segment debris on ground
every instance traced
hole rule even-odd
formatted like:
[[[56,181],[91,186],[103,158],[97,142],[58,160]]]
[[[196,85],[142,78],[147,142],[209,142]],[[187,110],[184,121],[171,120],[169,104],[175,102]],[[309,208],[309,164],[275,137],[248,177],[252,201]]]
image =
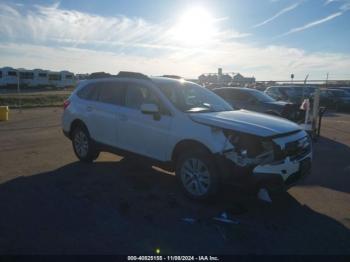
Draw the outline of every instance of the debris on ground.
[[[182,218],[182,222],[183,221],[189,224],[193,224],[197,222],[197,220],[193,218]]]
[[[130,208],[130,205],[128,201],[123,199],[121,199],[118,205],[118,210],[119,210],[121,214],[125,214],[129,212]]]
[[[238,224],[241,223],[237,220],[234,220],[229,218],[226,212],[224,212],[218,217],[214,217],[213,219],[220,222],[231,224]]]
[[[272,203],[272,200],[267,189],[265,188],[261,188],[258,192],[257,196],[258,198],[259,199],[266,202],[271,203]]]
[[[225,241],[227,240],[226,234],[225,234],[223,229],[219,226],[215,226],[215,227]]]

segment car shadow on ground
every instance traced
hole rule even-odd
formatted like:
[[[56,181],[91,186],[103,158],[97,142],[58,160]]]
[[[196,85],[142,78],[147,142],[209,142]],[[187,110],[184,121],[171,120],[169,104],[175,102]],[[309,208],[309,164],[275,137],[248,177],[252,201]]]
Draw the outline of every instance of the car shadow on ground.
[[[300,204],[288,194],[283,195],[271,204],[262,203],[253,196],[227,187],[216,201],[205,203],[188,200],[182,193],[177,184],[174,176],[150,167],[134,159],[115,162],[97,162],[92,164],[72,163],[52,171],[14,179],[0,185],[0,254],[153,254],[156,248],[160,249],[162,254],[291,254],[311,254],[350,253],[350,233],[348,229],[333,219],[313,211],[308,207]],[[228,224],[216,221],[212,218],[219,215],[225,211],[229,218],[234,220],[237,224]]]
[[[316,143],[314,143],[313,169],[312,174],[305,179],[302,184],[305,185],[316,185],[347,193],[350,193],[350,147],[346,145],[330,139],[325,137],[320,137]]]

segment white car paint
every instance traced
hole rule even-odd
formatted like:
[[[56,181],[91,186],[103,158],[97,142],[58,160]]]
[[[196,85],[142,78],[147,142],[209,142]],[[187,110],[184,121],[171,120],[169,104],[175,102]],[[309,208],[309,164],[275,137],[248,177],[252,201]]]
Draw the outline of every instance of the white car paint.
[[[292,132],[301,129],[298,125],[292,122],[282,118],[265,114],[244,110],[237,110],[233,111],[219,112],[196,114],[192,114],[190,115],[193,120],[200,123],[220,127],[227,129],[232,129],[236,131],[247,133],[264,137],[272,136],[280,134]]]
[[[62,122],[63,130],[68,134],[74,120],[79,119],[85,123],[93,139],[104,144],[133,152],[161,161],[171,161],[173,151],[178,143],[185,140],[194,140],[205,146],[214,154],[222,155],[236,164],[243,165],[255,163],[253,173],[267,173],[279,175],[285,180],[292,174],[299,170],[299,164],[301,160],[313,156],[311,151],[301,159],[291,161],[289,157],[277,163],[264,163],[259,165],[254,159],[247,159],[243,156],[239,156],[234,152],[235,146],[229,142],[227,137],[223,134],[223,129],[236,131],[264,138],[278,136],[273,141],[283,149],[286,143],[299,140],[304,141],[307,134],[294,123],[278,117],[242,110],[205,113],[185,113],[176,108],[159,89],[156,85],[157,77],[149,80],[139,80],[123,78],[123,81],[140,82],[149,88],[161,101],[169,111],[171,115],[162,115],[159,120],[155,120],[152,115],[147,115],[136,109],[93,101],[84,100],[77,96],[77,92],[89,83],[96,82],[100,80],[82,81],[70,97],[70,105],[64,112]],[[104,79],[104,81],[119,81],[116,79]],[[179,81],[171,79],[163,79],[160,81]],[[296,133],[289,135],[292,131]]]

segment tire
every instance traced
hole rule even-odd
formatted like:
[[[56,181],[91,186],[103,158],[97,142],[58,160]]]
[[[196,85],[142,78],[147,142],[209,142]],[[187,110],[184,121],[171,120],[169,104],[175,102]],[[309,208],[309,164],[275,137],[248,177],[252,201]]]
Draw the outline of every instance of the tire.
[[[94,144],[90,137],[89,133],[86,127],[82,126],[77,126],[73,131],[72,140],[72,144],[74,151],[75,154],[80,161],[90,163],[98,157],[99,153],[95,148]]]
[[[220,181],[220,176],[218,170],[215,165],[215,161],[210,153],[203,150],[194,150],[196,151],[187,152],[180,155],[176,163],[176,168],[175,172],[181,186],[186,195],[191,198],[197,200],[206,200],[213,199],[217,194],[219,189]]]

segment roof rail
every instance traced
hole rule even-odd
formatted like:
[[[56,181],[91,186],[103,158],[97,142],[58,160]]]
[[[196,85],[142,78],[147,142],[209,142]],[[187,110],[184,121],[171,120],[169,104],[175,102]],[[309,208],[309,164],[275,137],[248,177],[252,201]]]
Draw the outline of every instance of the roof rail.
[[[88,77],[88,79],[94,79],[105,78],[112,77],[112,75],[108,73],[102,72],[93,72],[95,73],[91,73]]]
[[[148,76],[141,73],[135,72],[124,71],[120,71],[117,76],[118,77],[127,77],[132,78],[145,79],[150,80],[150,78]]]
[[[175,75],[163,75],[162,77],[170,78],[175,79],[183,79],[183,77]]]

